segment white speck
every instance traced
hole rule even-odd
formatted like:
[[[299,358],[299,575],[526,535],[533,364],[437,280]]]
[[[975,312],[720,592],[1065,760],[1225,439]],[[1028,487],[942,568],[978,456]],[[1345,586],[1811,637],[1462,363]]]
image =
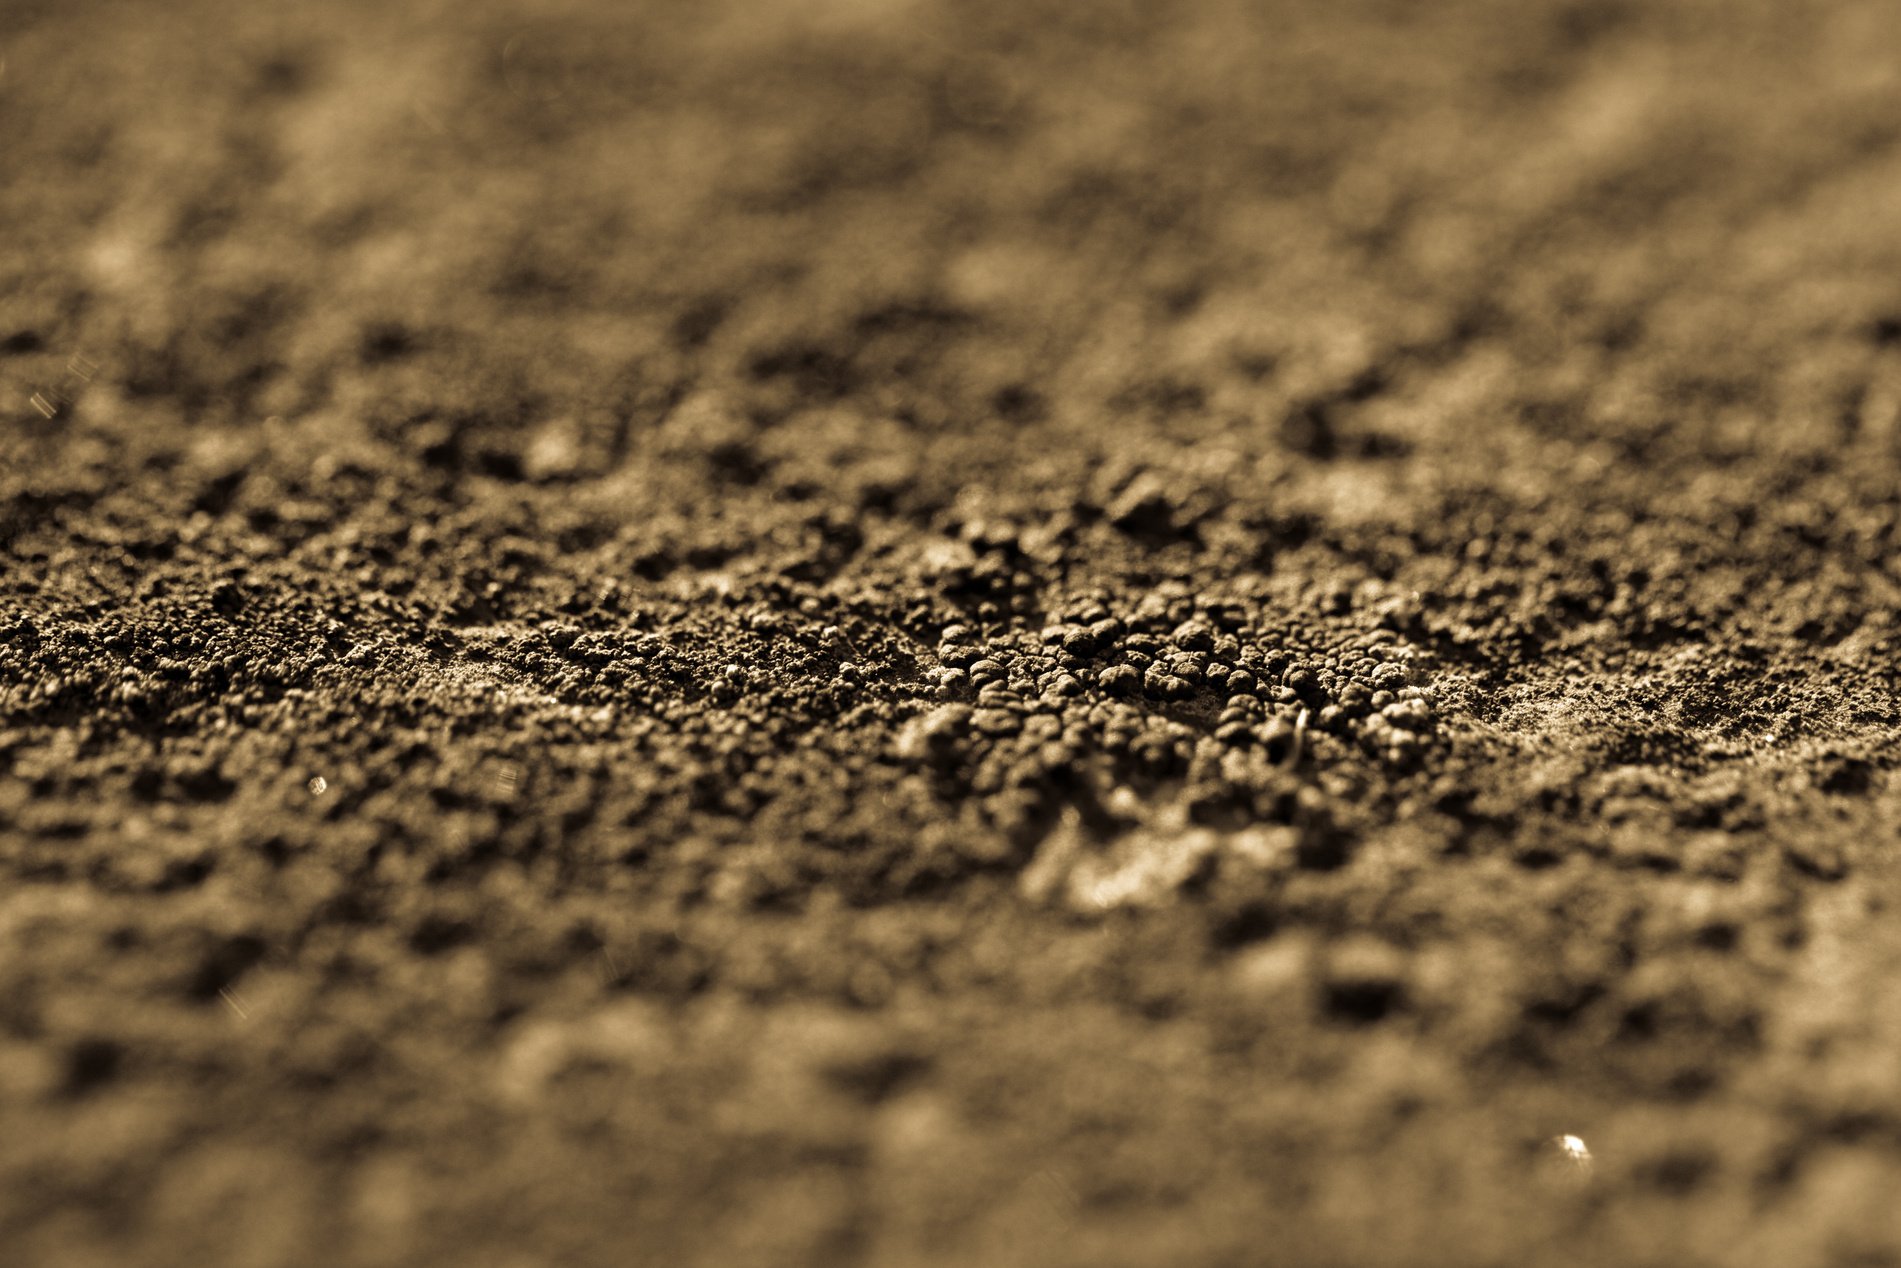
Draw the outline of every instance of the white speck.
[[[319,796],[325,793],[328,787],[327,781],[321,776],[315,776],[308,781],[307,787],[312,796]]]
[[[1581,1137],[1569,1133],[1552,1137],[1546,1144],[1545,1151],[1551,1162],[1551,1168],[1556,1177],[1573,1184],[1582,1184],[1591,1180],[1594,1164],[1593,1155]]]
[[[1303,752],[1305,739],[1309,724],[1310,711],[1304,707],[1299,712],[1295,723],[1292,741],[1287,755],[1282,764],[1285,769],[1293,769],[1299,765]]]

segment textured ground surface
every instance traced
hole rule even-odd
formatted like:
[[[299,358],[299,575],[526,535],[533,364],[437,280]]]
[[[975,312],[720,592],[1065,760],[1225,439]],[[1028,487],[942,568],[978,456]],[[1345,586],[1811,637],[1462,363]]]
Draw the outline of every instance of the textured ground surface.
[[[1143,3],[986,0],[491,4],[0,1],[0,1261],[13,1265],[1809,1265],[1901,1262],[1901,749],[1895,676],[1901,572],[1901,8],[1869,3]],[[1588,1179],[1541,1146],[1562,1132],[1588,1142]]]

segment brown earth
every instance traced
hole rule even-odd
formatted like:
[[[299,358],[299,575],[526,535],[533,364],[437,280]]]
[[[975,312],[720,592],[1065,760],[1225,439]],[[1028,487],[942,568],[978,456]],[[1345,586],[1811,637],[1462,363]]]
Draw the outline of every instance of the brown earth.
[[[1901,7],[1847,2],[752,0],[504,4],[0,1],[0,1261],[8,1265],[1816,1265],[1901,1263],[1901,940],[1895,667],[1901,526]]]

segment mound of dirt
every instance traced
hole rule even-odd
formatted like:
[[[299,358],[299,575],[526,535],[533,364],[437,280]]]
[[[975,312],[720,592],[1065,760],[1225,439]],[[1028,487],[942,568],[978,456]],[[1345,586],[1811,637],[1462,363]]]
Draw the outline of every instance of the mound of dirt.
[[[1901,644],[1901,14],[1890,1],[1346,0],[881,0],[272,4],[9,0],[0,6],[0,1260],[20,1265],[1777,1265],[1901,1261],[1901,954],[1896,650]]]

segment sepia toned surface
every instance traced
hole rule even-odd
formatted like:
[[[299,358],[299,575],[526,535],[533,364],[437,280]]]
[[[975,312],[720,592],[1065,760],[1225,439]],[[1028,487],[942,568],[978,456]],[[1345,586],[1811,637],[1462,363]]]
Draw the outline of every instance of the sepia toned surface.
[[[1901,945],[1895,664],[1901,571],[1901,10],[1870,3],[1029,3],[999,0],[479,4],[0,2],[0,1264],[1871,1265],[1901,1258]]]

